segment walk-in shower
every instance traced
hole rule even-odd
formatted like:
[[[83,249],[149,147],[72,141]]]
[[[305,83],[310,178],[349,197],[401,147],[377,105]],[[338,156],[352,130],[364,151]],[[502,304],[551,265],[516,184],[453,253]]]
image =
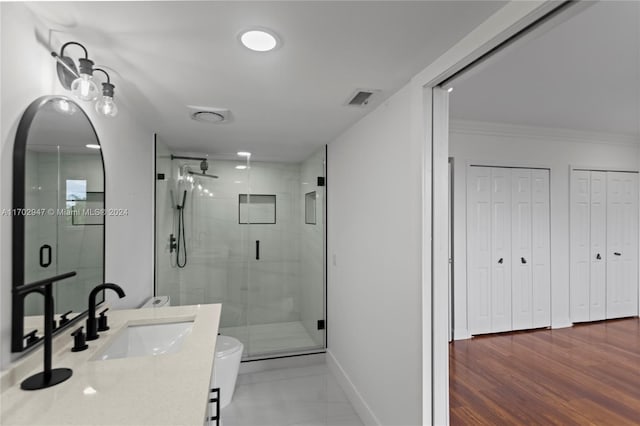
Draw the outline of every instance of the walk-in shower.
[[[323,350],[325,346],[325,148],[299,163],[256,162],[249,157],[240,157],[236,160],[224,160],[195,156],[174,155],[160,141],[156,145],[156,295],[171,297],[171,305],[188,305],[206,303],[222,303],[221,333],[238,338],[245,346],[244,359],[255,359]]]

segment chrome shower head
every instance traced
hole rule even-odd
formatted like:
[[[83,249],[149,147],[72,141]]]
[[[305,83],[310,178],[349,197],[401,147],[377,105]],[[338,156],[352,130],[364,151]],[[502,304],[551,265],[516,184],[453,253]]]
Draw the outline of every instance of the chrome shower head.
[[[200,164],[200,168],[202,172],[203,175],[207,173],[206,172],[208,169],[208,163],[206,158],[202,160]]]

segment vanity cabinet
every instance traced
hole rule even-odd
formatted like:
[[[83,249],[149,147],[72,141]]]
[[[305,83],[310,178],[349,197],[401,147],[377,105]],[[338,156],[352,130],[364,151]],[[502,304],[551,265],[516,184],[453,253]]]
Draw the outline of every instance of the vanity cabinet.
[[[210,423],[204,422],[206,414],[216,417],[215,404],[210,404],[212,361],[215,355],[215,337],[218,333],[221,305],[217,304],[181,306],[110,311],[110,329],[100,333],[100,338],[90,342],[88,349],[81,352],[71,352],[73,341],[67,334],[53,338],[53,365],[73,368],[73,376],[62,385],[40,391],[26,392],[20,388],[20,382],[42,364],[42,348],[37,348],[0,375],[2,390],[0,394],[0,423],[4,426],[60,426],[101,426],[216,425],[215,421]],[[154,356],[130,356],[118,359],[101,359],[102,354],[127,327],[192,322],[193,327],[178,351]]]
[[[220,412],[220,388],[213,388],[213,379],[210,384],[210,389],[208,401],[207,417],[206,417],[204,425],[207,426],[220,426],[221,419]]]

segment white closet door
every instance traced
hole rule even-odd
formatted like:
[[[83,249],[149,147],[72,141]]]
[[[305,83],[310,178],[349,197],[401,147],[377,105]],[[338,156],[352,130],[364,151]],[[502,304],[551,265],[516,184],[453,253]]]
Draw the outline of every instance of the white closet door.
[[[589,321],[589,314],[590,304],[589,299],[590,277],[590,197],[590,171],[577,170],[572,172],[570,198],[570,286],[571,308],[571,322],[578,322]]]
[[[532,328],[551,326],[551,315],[550,311],[551,305],[550,236],[550,217],[549,170],[532,170],[531,174],[532,202],[532,252],[531,256],[532,278],[532,307],[533,311]]]
[[[532,297],[533,293],[532,286],[531,254],[532,250],[532,217],[531,170],[525,169],[512,169],[512,176],[512,293],[513,312],[512,327],[515,330],[532,328]]]
[[[491,300],[492,332],[499,332],[512,330],[512,277],[511,265],[512,261],[511,250],[511,169],[503,168],[492,168],[491,173],[491,215],[492,251],[491,290],[492,296]]]
[[[486,167],[469,167],[467,171],[467,267],[469,302],[469,329],[471,334],[492,333],[491,316],[491,296],[492,292],[491,283],[492,252],[491,247],[491,169]]]
[[[588,293],[589,303],[589,316],[588,320],[594,321],[606,319],[606,257],[607,221],[606,217],[607,199],[607,172],[592,171],[590,174],[590,225],[589,229],[590,241],[589,261],[590,265],[590,277]]]
[[[606,317],[611,318],[631,316],[637,315],[638,275],[638,184],[637,173],[607,172],[607,181],[607,296]]]

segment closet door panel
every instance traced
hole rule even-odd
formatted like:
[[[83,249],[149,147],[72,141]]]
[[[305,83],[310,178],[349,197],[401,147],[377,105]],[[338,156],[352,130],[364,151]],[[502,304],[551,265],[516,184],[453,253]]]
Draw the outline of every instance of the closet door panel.
[[[622,297],[623,282],[622,277],[622,258],[617,254],[622,252],[622,235],[623,231],[622,220],[622,182],[618,173],[609,173],[607,177],[607,249],[607,310],[606,314],[607,318],[615,318],[623,316]]]
[[[607,299],[606,318],[614,318],[637,315],[637,197],[637,174],[614,172],[608,172],[607,177]]]
[[[638,213],[638,173],[626,173],[623,196],[624,201],[623,216],[623,225],[625,230],[623,240],[623,253],[622,257],[624,265],[623,271],[624,283],[623,301],[625,308],[625,316],[638,316],[638,222],[639,218]]]
[[[471,334],[492,333],[492,307],[491,297],[492,293],[491,274],[492,263],[491,234],[491,219],[492,215],[491,196],[491,169],[486,167],[469,167],[467,178],[467,276],[469,299],[469,329]]]
[[[591,192],[590,185],[590,171],[576,170],[572,172],[570,198],[570,275],[571,321],[576,322],[589,321],[590,251],[590,196]]]
[[[637,315],[638,275],[637,267],[638,263],[638,197],[637,190],[638,181],[636,173],[608,172],[607,177],[607,277],[607,297],[606,318],[613,318]]]
[[[521,169],[512,169],[512,293],[513,312],[512,325],[514,330],[532,328],[532,294],[532,271],[531,267],[532,237],[532,217],[531,170]]]
[[[550,294],[551,288],[550,265],[550,215],[549,170],[532,170],[532,252],[531,256],[532,270],[532,290],[533,328],[551,326],[551,316],[550,312],[551,302]]]
[[[511,255],[511,170],[506,168],[491,168],[491,234],[492,251],[491,262],[492,268],[491,272],[492,333],[512,330],[512,296],[511,292],[512,286]]]
[[[593,321],[606,319],[606,257],[607,221],[606,217],[607,199],[607,172],[591,171],[590,176],[590,223],[589,227],[590,243],[590,250],[589,254],[590,264],[590,276],[588,296],[589,296],[589,320]]]

